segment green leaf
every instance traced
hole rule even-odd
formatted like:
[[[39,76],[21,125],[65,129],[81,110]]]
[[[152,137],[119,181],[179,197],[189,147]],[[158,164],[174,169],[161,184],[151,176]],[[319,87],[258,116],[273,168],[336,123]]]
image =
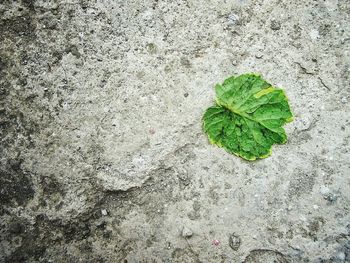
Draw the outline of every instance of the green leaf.
[[[203,117],[203,129],[207,134],[210,142],[224,148],[228,152],[236,155],[248,160],[254,160],[258,158],[264,158],[270,155],[272,145],[276,143],[281,144],[286,142],[287,136],[282,126],[294,119],[290,109],[287,98],[283,90],[274,87],[256,74],[244,74],[237,77],[231,77],[225,80],[223,84],[215,86],[216,94],[216,105],[207,109]]]

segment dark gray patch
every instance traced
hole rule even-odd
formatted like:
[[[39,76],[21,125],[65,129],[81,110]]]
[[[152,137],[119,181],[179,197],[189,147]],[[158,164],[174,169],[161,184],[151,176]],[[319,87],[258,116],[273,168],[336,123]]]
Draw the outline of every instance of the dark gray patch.
[[[4,139],[1,142],[0,151],[0,155],[2,154],[6,147],[13,145],[13,144],[16,139],[18,144],[26,144],[28,148],[33,147],[33,142],[31,139],[31,135],[38,132],[38,127],[36,123],[22,113],[17,111],[16,109],[12,109],[8,107],[10,109],[5,109],[0,112],[1,119],[0,122],[0,137]],[[6,101],[6,97],[0,97],[0,101]],[[18,139],[18,134],[22,134],[24,136],[20,139]],[[9,90],[6,89],[2,92],[9,93]],[[11,89],[11,85],[6,88]],[[31,101],[24,100],[24,102],[29,102]]]
[[[1,104],[6,102],[6,97],[8,96],[11,86],[7,79],[6,81],[6,76],[8,65],[8,61],[6,57],[1,53],[0,54],[0,102]],[[0,136],[1,134],[2,127],[4,120],[5,109],[2,107],[1,107],[0,112]]]
[[[44,194],[49,196],[54,194],[58,192],[63,192],[62,188],[57,179],[55,179],[54,175],[50,175],[52,176],[43,176],[41,179],[41,183],[42,189]]]
[[[181,57],[180,61],[181,65],[187,68],[190,68],[191,66],[191,62],[185,57]]]
[[[217,204],[219,200],[219,193],[215,190],[219,189],[215,186],[214,186],[210,187],[210,188],[208,192],[208,195],[212,200],[214,204]]]
[[[296,47],[298,48],[302,46],[301,45],[300,39],[302,35],[302,28],[299,24],[295,24],[293,27],[293,29],[290,33],[291,39],[291,44]]]
[[[186,170],[181,170],[177,172],[177,176],[179,180],[181,187],[182,185],[184,186],[188,186],[191,182],[191,181]]]
[[[20,220],[13,219],[11,223],[9,225],[8,230],[11,234],[18,235],[25,232],[26,231],[25,227],[25,223],[24,225]]]
[[[191,220],[196,220],[200,219],[201,215],[200,215],[199,211],[198,211],[192,210],[194,211],[189,211],[191,212],[187,213],[188,218]]]
[[[4,58],[0,57],[0,77],[3,71],[4,72],[7,66],[7,64]]]
[[[55,19],[54,15],[49,15],[45,17],[40,19],[38,22],[40,22],[40,24],[42,24],[46,31],[48,29],[51,30],[57,30],[58,25],[58,21],[59,20]],[[49,34],[49,31],[48,32]]]
[[[34,11],[35,9],[35,1],[37,0],[23,0],[21,1],[23,5],[31,11]]]
[[[150,55],[151,54],[156,54],[157,52],[157,46],[153,43],[148,43],[146,46],[146,48]]]
[[[196,200],[194,201],[192,206],[193,206],[194,211],[199,211],[201,209],[201,205],[199,201]]]
[[[293,175],[290,181],[288,191],[288,197],[291,199],[295,198],[299,198],[301,195],[311,193],[315,182],[315,174],[310,172],[310,173],[305,172],[301,171],[298,171],[297,173]]]
[[[80,0],[79,3],[82,9],[85,10],[89,7],[89,1],[85,0]]]
[[[265,249],[258,249],[256,250],[252,250],[246,258],[245,257],[244,263],[287,263],[289,262],[283,254],[277,251]]]
[[[1,19],[0,22],[0,41],[8,37],[10,38],[17,37],[33,38],[35,35],[35,24],[32,20],[31,16],[28,13],[21,16],[15,17],[13,17],[9,19]]]
[[[65,191],[62,185],[55,179],[54,175],[49,175],[51,176],[43,176],[41,179],[40,183],[42,191],[42,195],[39,200],[41,206],[46,207],[54,207],[58,210],[62,205],[63,200],[65,195]]]
[[[69,46],[66,50],[66,53],[70,53],[77,58],[80,58],[81,56],[81,55],[77,47],[78,46],[73,45]]]
[[[272,19],[270,26],[271,29],[275,31],[280,29],[281,27],[281,23],[279,21],[273,20]]]
[[[319,26],[318,30],[321,36],[325,36],[327,35],[331,32],[331,28],[332,29],[330,24],[323,24]]]
[[[315,217],[317,218],[313,218],[309,223],[308,228],[308,236],[310,236],[315,242],[318,238],[317,237],[317,234],[321,228],[322,228],[325,223],[325,220],[321,217]]]
[[[323,197],[330,205],[335,203],[337,200],[339,196],[340,195],[332,192],[330,192],[325,194],[324,193]]]
[[[21,245],[15,249],[13,253],[9,255],[5,258],[5,262],[26,262],[30,259],[39,260],[42,256],[46,250],[45,243],[41,244],[37,244],[36,241],[39,238],[40,234],[36,229],[30,229],[28,221],[25,225],[22,220],[21,224],[17,222],[12,228],[15,228],[16,233],[12,232],[8,239],[10,240],[14,237],[21,237]],[[11,224],[9,229],[11,232]]]
[[[63,56],[63,52],[61,52],[56,50],[51,53],[51,55],[53,60],[52,64],[54,65],[57,64],[61,61]]]
[[[295,130],[291,136],[291,143],[297,145],[303,144],[308,142],[308,141],[312,140],[312,136],[306,131],[299,132]]]
[[[35,224],[31,225],[29,222],[25,222],[21,219],[16,220],[8,225],[8,231],[10,235],[7,237],[9,241],[14,237],[21,237],[21,244],[16,248],[14,252],[5,259],[5,262],[35,262],[40,261],[44,258],[47,247],[53,247],[58,246],[61,242],[68,243],[74,243],[78,241],[83,241],[91,235],[91,229],[92,221],[95,220],[93,211],[87,211],[87,213],[80,216],[79,218],[65,222],[59,219],[51,220],[45,215],[38,215],[35,219]],[[84,251],[84,253],[88,253],[88,251]]]
[[[15,64],[14,59],[10,59],[8,52],[6,52],[4,48],[3,50],[1,44],[1,38],[0,41],[0,89],[2,85],[8,81],[6,77],[9,72],[11,68]],[[4,99],[4,97],[0,97],[0,99]]]
[[[29,201],[29,200],[33,198],[34,194],[33,184],[30,175],[22,170],[20,166],[22,162],[18,161],[10,161],[8,166],[4,168],[5,167],[0,167],[0,203],[3,207],[4,205],[9,206],[26,205]]]

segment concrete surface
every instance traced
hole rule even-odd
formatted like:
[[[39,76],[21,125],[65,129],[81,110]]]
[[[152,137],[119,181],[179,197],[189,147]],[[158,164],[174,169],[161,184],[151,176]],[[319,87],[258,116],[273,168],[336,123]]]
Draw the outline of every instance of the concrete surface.
[[[183,0],[175,1],[147,0],[50,0],[1,0],[0,5],[0,114],[1,134],[0,157],[0,262],[350,262],[350,157],[349,153],[350,133],[350,2],[346,0],[261,0],[205,1]],[[296,117],[295,121],[285,126],[290,139],[286,145],[274,146],[272,157],[256,162],[246,162],[210,144],[201,129],[201,116],[214,99],[213,86],[230,75],[256,71],[275,85],[285,89]]]

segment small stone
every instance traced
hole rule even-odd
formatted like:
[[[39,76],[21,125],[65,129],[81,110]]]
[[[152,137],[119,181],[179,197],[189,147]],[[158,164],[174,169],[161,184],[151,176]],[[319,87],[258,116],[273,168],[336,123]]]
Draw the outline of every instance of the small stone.
[[[263,57],[263,54],[259,52],[260,53],[256,53],[255,56],[255,57],[259,59]]]
[[[346,103],[348,102],[347,96],[346,98],[345,96],[341,98],[341,102],[345,104]]]
[[[225,186],[224,184],[225,189],[231,189],[232,187],[232,185],[226,182],[225,181]]]
[[[148,43],[146,46],[146,48],[150,54],[155,54],[157,51],[157,46],[153,43]]]
[[[309,114],[304,114],[303,116],[296,121],[295,125],[297,130],[300,131],[304,131],[309,130],[312,125],[313,121],[313,119],[311,115]]]
[[[309,32],[310,39],[311,38],[313,40],[315,40],[319,38],[319,34],[318,30],[314,30],[316,29],[312,30]]]
[[[27,80],[25,78],[21,78],[18,80],[18,84],[22,86],[26,86],[27,84]]]
[[[101,209],[101,213],[103,216],[107,216],[108,213],[106,209]]]
[[[184,92],[184,97],[188,97],[189,94],[186,92],[185,94]]]
[[[66,49],[66,53],[70,53],[77,58],[80,58],[81,56],[81,55],[77,47],[78,46],[72,45]]]
[[[51,10],[52,14],[57,15],[58,13],[58,8],[54,8]]]
[[[320,189],[320,193],[323,195],[326,195],[330,193],[330,189],[326,186],[325,185],[321,185]]]
[[[196,211],[200,210],[201,206],[200,201],[199,203],[196,199],[193,203],[193,209]]]
[[[185,226],[184,228],[183,226],[182,233],[182,237],[187,238],[189,238],[193,236],[193,232],[190,230],[192,229],[190,229]]]
[[[279,21],[273,20],[272,19],[270,27],[272,30],[276,30],[275,31],[280,29],[281,27],[281,23]]]
[[[231,13],[233,14],[229,14],[228,17],[228,24],[230,25],[234,25],[238,23],[239,19],[239,17],[235,14]]]
[[[330,203],[331,204],[337,201],[338,197],[338,195],[334,193],[327,187],[323,185],[322,185],[320,189],[320,192],[324,199]]]
[[[322,197],[330,203],[333,203],[337,201],[338,197],[336,194],[332,193],[329,193],[325,195]]]
[[[190,220],[196,220],[200,218],[200,214],[199,212],[194,210],[194,211],[189,212],[187,215]]]
[[[213,245],[218,246],[220,245],[221,241],[217,239],[214,239],[212,242]]]
[[[241,244],[241,238],[237,235],[234,233],[230,235],[229,240],[229,246],[235,251],[237,251],[239,248]]]

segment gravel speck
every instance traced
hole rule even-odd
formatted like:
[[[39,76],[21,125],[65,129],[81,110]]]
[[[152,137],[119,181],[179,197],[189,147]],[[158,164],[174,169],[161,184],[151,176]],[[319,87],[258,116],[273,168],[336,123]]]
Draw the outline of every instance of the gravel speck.
[[[107,216],[108,213],[106,209],[103,209],[102,208],[101,213],[103,216]]]
[[[183,226],[182,233],[182,237],[187,238],[189,238],[193,236],[193,234],[192,230],[185,226],[184,228]]]

